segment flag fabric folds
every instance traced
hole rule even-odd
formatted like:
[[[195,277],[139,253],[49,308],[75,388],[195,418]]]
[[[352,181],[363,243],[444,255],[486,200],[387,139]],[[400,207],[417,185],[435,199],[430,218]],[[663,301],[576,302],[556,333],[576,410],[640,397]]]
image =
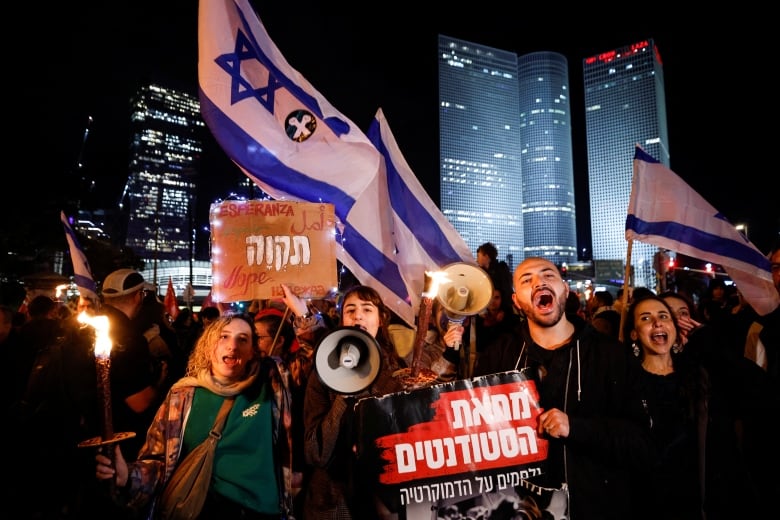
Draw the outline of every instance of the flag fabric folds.
[[[369,127],[368,137],[383,156],[389,198],[377,203],[389,203],[391,209],[396,263],[406,284],[412,291],[415,307],[419,306],[419,298],[424,288],[426,270],[435,270],[454,262],[475,262],[474,257],[467,243],[430,198],[403,156],[391,131],[381,107]]]
[[[634,159],[632,187],[626,223],[626,239],[652,244],[702,260],[721,265],[754,310],[761,315],[771,313],[780,303],[780,298],[772,282],[769,260],[731,223],[677,175],[637,146]]]
[[[382,155],[375,145],[354,123],[336,109],[297,71],[290,66],[272,41],[247,0],[201,0],[199,8],[199,76],[201,112],[216,141],[249,178],[273,198],[334,204],[337,220],[338,259],[361,283],[375,288],[389,307],[408,324],[414,325],[414,310],[422,292],[425,268],[433,269],[441,265],[443,249],[428,255],[412,250],[425,244],[426,240],[399,244],[401,238],[415,237],[422,232],[421,223],[399,230],[395,228],[404,218],[416,216],[412,210],[395,212],[395,199],[420,194],[416,186],[391,194],[410,172],[407,165],[390,172],[386,171]],[[473,257],[469,250],[456,242],[446,263]],[[431,215],[426,201],[412,206]],[[407,272],[412,266],[421,268],[419,275]],[[421,281],[418,286],[407,285],[417,279]],[[436,219],[427,218],[424,222],[433,223]],[[434,263],[422,268],[428,259]]]
[[[166,313],[170,316],[172,320],[176,319],[180,311],[171,277],[170,276],[164,300],[164,306]]]
[[[73,230],[65,213],[61,211],[61,219],[68,244],[74,272],[74,281],[79,290],[80,295],[84,298],[88,299],[97,304],[99,300],[97,295],[96,286],[86,255],[81,246]]]

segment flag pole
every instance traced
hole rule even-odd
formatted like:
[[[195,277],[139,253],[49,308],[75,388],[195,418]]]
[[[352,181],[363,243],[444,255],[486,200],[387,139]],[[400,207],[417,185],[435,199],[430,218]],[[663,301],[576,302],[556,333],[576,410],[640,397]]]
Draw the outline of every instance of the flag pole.
[[[618,337],[619,341],[624,342],[624,335],[623,330],[626,318],[628,304],[630,272],[631,268],[631,262],[633,239],[629,239],[627,246],[627,254],[624,278],[623,293],[621,302],[620,323]]]

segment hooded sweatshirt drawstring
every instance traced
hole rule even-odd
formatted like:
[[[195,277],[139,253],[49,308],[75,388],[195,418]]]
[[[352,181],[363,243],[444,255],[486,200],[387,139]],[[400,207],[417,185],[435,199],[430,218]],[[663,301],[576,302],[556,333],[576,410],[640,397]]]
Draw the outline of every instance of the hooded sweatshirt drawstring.
[[[579,338],[577,341],[577,363],[578,372],[577,376],[578,380],[578,387],[577,391],[578,401],[579,403],[581,400],[581,370],[580,347]]]

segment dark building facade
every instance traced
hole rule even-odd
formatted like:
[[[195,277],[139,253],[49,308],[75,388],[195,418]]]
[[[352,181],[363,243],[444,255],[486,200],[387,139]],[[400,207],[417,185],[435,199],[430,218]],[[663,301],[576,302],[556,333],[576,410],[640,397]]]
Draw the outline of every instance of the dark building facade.
[[[125,244],[134,250],[137,255],[152,263],[168,260],[191,260],[192,249],[197,170],[203,147],[203,136],[206,128],[200,114],[200,104],[195,96],[150,83],[140,88],[132,100],[130,158],[127,181],[121,201],[123,208],[129,216]]]

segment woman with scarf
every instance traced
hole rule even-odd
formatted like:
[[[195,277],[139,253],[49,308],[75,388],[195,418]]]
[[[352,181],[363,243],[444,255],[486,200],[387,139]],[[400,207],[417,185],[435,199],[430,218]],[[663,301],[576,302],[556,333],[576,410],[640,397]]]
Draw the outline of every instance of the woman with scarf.
[[[235,398],[216,449],[210,489],[199,519],[280,519],[293,517],[289,472],[291,448],[291,433],[285,426],[292,422],[287,370],[278,358],[261,356],[252,317],[244,314],[224,315],[206,327],[189,358],[185,376],[174,384],[157,413],[136,461],[127,464],[117,444],[114,465],[103,455],[97,455],[96,477],[102,480],[115,479],[114,500],[125,505],[137,515],[154,518],[154,507],[181,460],[208,436],[222,402],[229,397]]]

